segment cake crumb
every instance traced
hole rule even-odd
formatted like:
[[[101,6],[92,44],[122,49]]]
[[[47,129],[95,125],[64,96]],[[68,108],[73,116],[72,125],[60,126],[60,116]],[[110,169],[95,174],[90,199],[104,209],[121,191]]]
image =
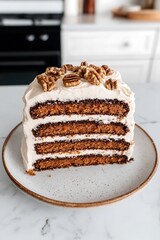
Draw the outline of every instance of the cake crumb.
[[[32,169],[25,171],[30,175],[35,176],[36,175],[34,171]]]

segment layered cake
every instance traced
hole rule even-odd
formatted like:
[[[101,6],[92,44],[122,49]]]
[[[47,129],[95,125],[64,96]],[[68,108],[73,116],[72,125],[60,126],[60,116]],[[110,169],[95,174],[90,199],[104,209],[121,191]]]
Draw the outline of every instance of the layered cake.
[[[45,72],[37,76],[29,86],[24,95],[24,103],[23,132],[24,134],[22,142],[21,151],[26,171],[31,174],[36,171],[59,168],[65,168],[73,166],[83,166],[103,164],[126,163],[132,160],[134,127],[134,113],[135,107],[134,94],[127,85],[122,80],[120,74],[116,71],[111,69],[106,65],[96,66],[83,61],[80,66],[74,66],[70,64],[63,65],[61,68],[53,67],[47,68]]]

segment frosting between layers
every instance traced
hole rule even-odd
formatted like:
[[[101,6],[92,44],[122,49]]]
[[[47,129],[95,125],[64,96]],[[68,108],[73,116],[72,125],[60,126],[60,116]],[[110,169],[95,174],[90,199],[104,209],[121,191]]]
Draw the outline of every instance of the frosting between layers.
[[[85,134],[79,135],[81,134],[76,134],[72,136],[73,135],[62,136],[46,137],[45,138],[45,142],[61,141],[76,140],[93,139],[97,140],[98,139],[103,139],[114,138],[115,140],[119,140],[123,138],[127,143],[128,141],[129,140],[133,138],[133,134],[130,132],[129,132],[124,136],[119,136],[112,134],[113,135],[109,134]],[[40,143],[44,142],[44,138],[42,138],[38,137],[34,139],[35,142],[33,143]]]

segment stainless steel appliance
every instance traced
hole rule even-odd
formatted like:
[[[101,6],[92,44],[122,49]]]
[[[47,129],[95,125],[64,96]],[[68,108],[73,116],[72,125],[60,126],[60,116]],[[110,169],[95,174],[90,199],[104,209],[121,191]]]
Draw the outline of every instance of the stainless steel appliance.
[[[38,12],[30,14],[28,13],[0,13],[0,85],[17,84],[26,84],[30,83],[35,76],[39,73],[43,72],[47,66],[60,66],[61,62],[60,34],[60,25],[62,16],[62,12],[57,12],[52,9],[52,13],[38,13]]]

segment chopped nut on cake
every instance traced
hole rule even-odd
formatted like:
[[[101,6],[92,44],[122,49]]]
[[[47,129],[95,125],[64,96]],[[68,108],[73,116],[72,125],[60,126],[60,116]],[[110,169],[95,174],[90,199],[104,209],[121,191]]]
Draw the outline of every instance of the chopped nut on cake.
[[[85,60],[84,62],[81,62],[81,66],[86,66],[87,68],[88,64]]]
[[[56,85],[54,77],[45,75],[43,74],[39,75],[38,74],[37,79],[38,83],[40,84],[43,90],[43,91],[47,92],[45,91],[50,91],[54,89],[55,89]]]
[[[63,68],[53,67],[50,67],[46,68],[46,72],[45,70],[46,75],[52,76],[56,78],[57,77],[59,77],[65,73],[64,69]]]
[[[95,66],[94,64],[92,64],[88,65],[96,70],[96,71],[102,78],[106,76],[106,70],[105,72],[104,68]]]
[[[117,80],[111,79],[111,78],[107,80],[106,79],[105,86],[106,88],[110,90],[118,89],[117,88]]]
[[[63,79],[63,83],[65,87],[69,87],[76,86],[80,84],[80,77],[76,74],[69,74],[65,75]]]
[[[66,64],[62,66],[62,68],[66,74],[67,71],[73,71],[73,65],[71,64]]]
[[[99,85],[100,84],[102,80],[100,75],[97,73],[95,69],[91,68],[87,68],[86,71],[85,75],[84,73],[84,78],[89,82],[94,85]]]
[[[109,65],[103,65],[100,67],[106,71],[104,72],[106,76],[112,75],[114,72],[115,71],[111,69],[107,66]]]

